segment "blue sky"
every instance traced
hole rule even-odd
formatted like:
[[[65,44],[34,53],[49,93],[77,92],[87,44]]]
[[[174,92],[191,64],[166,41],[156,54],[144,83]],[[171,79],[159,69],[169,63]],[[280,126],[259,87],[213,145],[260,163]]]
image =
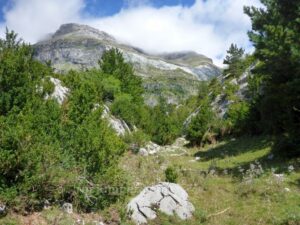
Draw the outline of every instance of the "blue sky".
[[[128,7],[128,5],[130,1],[124,0],[85,0],[85,7],[83,11],[83,14],[88,14],[93,16],[100,17],[110,16],[118,13],[123,8]],[[195,2],[195,0],[149,0],[147,1],[137,0],[133,2],[145,2],[150,5],[157,8],[165,6],[177,6],[175,5],[192,6]],[[8,7],[12,5],[12,0],[0,0],[0,8],[3,9],[4,7]],[[0,15],[0,21],[4,22],[4,17],[3,10],[1,10]]]
[[[120,0],[86,0],[86,6],[85,11],[93,15],[94,16],[109,16],[118,13],[123,7],[127,7],[128,5],[128,1]],[[150,0],[146,2],[154,7],[171,6],[179,5],[190,6],[194,4],[195,0]],[[137,4],[138,0],[134,2]],[[138,1],[141,2],[143,1]]]
[[[6,27],[15,31],[27,42],[34,43],[47,37],[58,29],[61,24],[68,23],[76,23],[89,25],[110,34],[120,41],[143,49],[148,52],[155,53],[181,51],[194,51],[212,58],[217,65],[222,65],[222,61],[230,44],[235,43],[239,46],[245,48],[248,52],[252,50],[252,46],[247,35],[247,31],[251,29],[251,21],[243,12],[243,6],[248,5],[261,6],[260,0],[0,0],[0,36],[2,38]]]

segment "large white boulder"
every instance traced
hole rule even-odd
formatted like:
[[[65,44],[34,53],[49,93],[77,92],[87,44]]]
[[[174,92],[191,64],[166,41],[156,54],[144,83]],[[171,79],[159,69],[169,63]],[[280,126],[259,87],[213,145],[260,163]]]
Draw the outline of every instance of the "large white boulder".
[[[180,185],[172,183],[163,182],[151,187],[147,187],[127,205],[127,209],[130,214],[132,220],[137,224],[146,224],[148,220],[154,220],[157,216],[157,210],[171,216],[175,214],[180,218],[184,220],[191,218],[194,211],[194,206],[188,200],[188,194]]]

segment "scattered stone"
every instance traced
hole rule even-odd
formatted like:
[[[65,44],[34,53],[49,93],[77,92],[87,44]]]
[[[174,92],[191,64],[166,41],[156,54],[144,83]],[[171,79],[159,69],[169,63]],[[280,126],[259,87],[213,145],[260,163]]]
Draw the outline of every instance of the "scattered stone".
[[[140,155],[145,156],[152,155],[156,154],[161,151],[161,146],[158,145],[150,141],[145,147],[141,148],[140,147],[139,153]]]
[[[45,210],[50,209],[51,204],[50,203],[48,200],[45,200],[44,203],[44,208]]]
[[[202,158],[199,157],[195,157],[195,160],[198,161]]]
[[[273,176],[278,183],[280,183],[284,181],[284,174],[273,174]]]
[[[146,145],[139,149],[139,154],[145,156],[158,154],[160,152],[170,152],[168,153],[174,152],[174,154],[169,154],[169,156],[173,157],[184,156],[188,156],[188,151],[187,153],[185,145],[189,143],[184,137],[181,137],[175,140],[175,141],[172,145],[160,146],[150,141]]]
[[[70,214],[74,213],[73,212],[73,205],[70,203],[64,203],[62,206],[62,210],[67,213]]]
[[[287,192],[290,192],[291,190],[290,189],[286,187],[286,188],[283,189]]]
[[[188,195],[184,189],[180,185],[172,183],[163,182],[151,187],[146,187],[140,194],[130,201],[127,208],[132,220],[137,224],[146,224],[148,220],[152,220],[156,218],[158,210],[166,214],[171,216],[175,214],[180,218],[184,220],[191,218],[194,211],[194,207],[188,200]]]
[[[0,204],[0,215],[4,215],[6,212],[6,205],[2,204]]]
[[[293,165],[290,165],[288,168],[288,172],[291,173],[295,171],[293,170],[295,170]]]
[[[101,222],[96,222],[96,225],[107,225],[105,223]]]
[[[74,225],[85,225],[85,221],[82,219],[78,218],[75,222]]]
[[[226,169],[224,169],[223,173],[224,175],[228,175],[228,170]]]
[[[189,144],[189,140],[188,142],[184,137],[179,137],[181,138],[177,138],[173,144],[173,146],[181,147],[185,147],[185,145]]]
[[[210,175],[215,175],[216,174],[216,170],[214,169],[210,169],[209,172]]]
[[[148,156],[149,155],[148,151],[144,148],[140,148],[139,153],[140,155],[144,156]]]
[[[245,169],[240,166],[239,165],[238,169],[240,173],[244,173]]]

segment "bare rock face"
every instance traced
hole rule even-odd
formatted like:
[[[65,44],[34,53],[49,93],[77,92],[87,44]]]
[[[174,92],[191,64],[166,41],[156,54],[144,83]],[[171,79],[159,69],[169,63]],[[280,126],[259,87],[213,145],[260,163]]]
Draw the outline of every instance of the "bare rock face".
[[[157,210],[171,216],[175,214],[184,221],[192,217],[192,214],[195,210],[193,205],[188,200],[188,194],[180,185],[172,183],[163,182],[151,187],[146,187],[140,194],[130,201],[130,203],[126,206],[130,214],[131,212],[131,219],[137,224],[146,224],[148,220],[154,220],[157,216]]]
[[[117,118],[111,114],[108,106],[104,105],[104,108],[102,116],[103,119],[106,119],[110,126],[119,136],[123,136],[127,133],[131,133],[131,131],[129,127],[125,121]]]
[[[248,92],[248,80],[252,75],[251,71],[255,68],[256,64],[254,64],[247,68],[244,72],[239,78],[235,78],[230,81],[231,84],[236,85],[238,86],[238,90],[235,94],[239,99],[244,100],[249,99]],[[226,114],[230,105],[235,102],[233,101],[229,101],[224,98],[225,94],[221,94],[216,97],[216,98],[212,104],[213,109],[216,111],[219,116],[219,117],[223,118]],[[226,78],[227,77],[224,77],[222,83]]]
[[[0,203],[0,215],[4,215],[6,212],[6,205]]]
[[[50,80],[54,85],[55,86],[54,91],[50,96],[46,96],[46,99],[51,98],[56,99],[59,104],[61,105],[67,97],[68,93],[69,93],[69,89],[63,86],[62,85],[60,80],[55,78],[52,78],[51,76]]]

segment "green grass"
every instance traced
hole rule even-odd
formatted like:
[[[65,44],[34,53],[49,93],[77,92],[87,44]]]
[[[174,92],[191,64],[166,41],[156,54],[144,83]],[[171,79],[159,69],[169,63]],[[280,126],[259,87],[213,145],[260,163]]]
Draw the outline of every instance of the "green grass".
[[[186,224],[195,225],[204,224],[215,225],[226,224],[235,225],[245,224],[249,225],[264,224],[300,224],[300,194],[299,183],[300,179],[299,166],[299,160],[286,161],[276,157],[270,161],[267,156],[270,154],[272,143],[271,139],[264,137],[244,137],[237,140],[230,140],[222,142],[214,146],[207,146],[201,149],[195,148],[188,148],[170,153],[162,153],[158,156],[144,157],[133,155],[127,155],[122,163],[123,167],[130,174],[134,188],[133,195],[142,190],[145,186],[152,185],[165,180],[164,173],[165,169],[169,166],[174,166],[177,170],[179,174],[178,183],[185,188],[189,194],[191,202],[195,205],[196,210],[194,218],[188,221],[183,222],[177,218],[162,215],[150,224],[161,224],[165,225],[170,224]],[[240,166],[248,170],[250,164],[256,161],[259,161],[263,165],[264,173],[259,177],[255,178],[248,182],[242,179],[244,175],[237,171]],[[279,184],[271,173],[271,167],[278,172],[286,172],[289,165],[294,165],[298,171],[290,174],[285,173],[285,180]],[[207,173],[210,167],[215,167],[217,172],[214,176]],[[195,156],[201,157],[199,161],[195,161]],[[224,169],[228,170],[228,175],[223,174]],[[225,212],[215,216],[214,214],[225,210]],[[289,188],[289,192],[284,189]]]
[[[109,220],[116,215],[124,218],[124,210],[129,200],[147,186],[156,184],[161,181],[165,181],[165,169],[170,166],[175,167],[178,174],[178,182],[188,193],[196,209],[193,218],[187,221],[182,221],[178,218],[160,214],[156,220],[149,221],[149,225],[242,225],[300,225],[300,174],[299,170],[300,158],[288,161],[281,158],[268,159],[272,145],[272,140],[267,137],[243,137],[236,140],[229,140],[213,145],[209,145],[202,148],[185,148],[172,152],[164,152],[155,156],[144,157],[130,153],[125,154],[119,165],[128,173],[131,184],[130,194],[125,202],[121,202],[104,211],[93,214],[76,214],[70,215],[62,213],[60,209],[45,210],[38,215],[43,223],[31,225],[52,224],[64,225],[70,224],[78,218],[83,218],[89,224],[101,217]],[[259,161],[262,165],[264,172],[261,176],[251,179],[242,179],[246,176],[239,171],[239,167],[249,169],[250,164]],[[21,224],[24,218],[12,214],[0,219],[0,225]],[[284,182],[278,182],[271,173],[272,168],[278,173],[284,173]],[[288,173],[287,169],[291,165],[295,166],[296,172]],[[212,166],[217,172],[213,175],[207,173]],[[123,219],[122,225],[132,225],[131,221]],[[224,170],[228,170],[228,175],[223,174]],[[196,156],[200,158],[199,162],[195,160]]]

